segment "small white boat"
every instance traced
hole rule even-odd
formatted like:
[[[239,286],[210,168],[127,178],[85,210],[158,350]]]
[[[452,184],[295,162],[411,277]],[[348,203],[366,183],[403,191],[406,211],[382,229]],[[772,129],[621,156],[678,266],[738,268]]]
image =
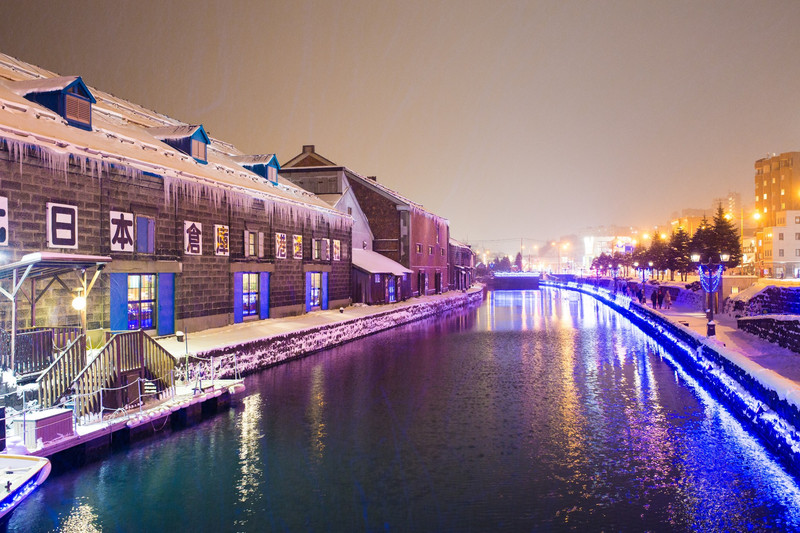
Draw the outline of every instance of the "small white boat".
[[[12,511],[40,485],[45,481],[51,470],[51,464],[47,458],[32,456],[0,454],[0,531],[5,531]]]

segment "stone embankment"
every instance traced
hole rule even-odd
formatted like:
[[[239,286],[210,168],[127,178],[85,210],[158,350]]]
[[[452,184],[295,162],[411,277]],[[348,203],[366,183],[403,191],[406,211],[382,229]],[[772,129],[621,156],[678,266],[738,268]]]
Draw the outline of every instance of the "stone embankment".
[[[466,306],[479,305],[484,297],[484,290],[475,290],[463,293],[447,293],[446,297],[430,301],[423,301],[347,320],[274,335],[267,337],[196,352],[195,357],[202,359],[213,359],[216,375],[223,378],[249,374],[279,363],[300,357],[353,340],[429,317],[440,315]]]
[[[800,473],[800,436],[797,429],[800,425],[800,389],[792,382],[762,367],[741,354],[726,348],[716,341],[703,336],[653,310],[641,305],[627,297],[594,287],[575,283],[562,283],[544,282],[543,285],[582,292],[590,295],[620,312],[656,341],[659,347],[666,353],[668,362],[700,384],[704,389],[710,392],[722,403],[747,427],[753,430],[770,449],[795,473]]]

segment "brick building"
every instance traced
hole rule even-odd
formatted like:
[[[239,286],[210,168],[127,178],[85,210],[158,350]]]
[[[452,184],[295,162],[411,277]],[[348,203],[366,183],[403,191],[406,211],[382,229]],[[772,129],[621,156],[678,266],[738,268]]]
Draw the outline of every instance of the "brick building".
[[[474,280],[474,253],[469,245],[451,238],[449,241],[449,268],[450,290],[462,290],[471,286]]]
[[[295,184],[320,196],[340,211],[350,214],[354,219],[353,238],[354,246],[380,253],[410,270],[409,289],[413,295],[442,293],[450,286],[448,264],[449,224],[447,220],[426,210],[420,205],[378,183],[376,177],[365,177],[316,153],[313,145],[304,145],[301,153],[282,165],[281,175]]]
[[[0,266],[40,251],[111,257],[88,298],[86,322],[90,330],[141,329],[162,335],[293,314],[350,304],[352,220],[317,197],[280,178],[275,155],[246,155],[231,145],[208,136],[203,126],[186,124],[86,86],[79,76],[63,77],[0,54]],[[65,325],[78,323],[79,313],[67,306],[79,284],[79,271],[50,280],[31,280],[24,292],[36,305],[16,301],[19,325]],[[4,297],[0,301],[0,329],[7,328],[12,303]]]

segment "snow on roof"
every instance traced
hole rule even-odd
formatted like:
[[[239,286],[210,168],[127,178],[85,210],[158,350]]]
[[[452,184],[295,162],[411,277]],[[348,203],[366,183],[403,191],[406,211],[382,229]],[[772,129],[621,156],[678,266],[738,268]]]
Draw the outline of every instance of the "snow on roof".
[[[256,154],[254,155],[245,155],[235,156],[231,158],[238,163],[245,164],[267,164],[271,161],[276,158],[276,154]]]
[[[373,251],[356,248],[352,248],[352,262],[354,267],[371,274],[392,274],[398,276],[413,272],[390,258]]]
[[[69,155],[94,161],[101,168],[118,165],[137,171],[156,173],[168,180],[179,180],[190,185],[216,186],[223,190],[260,199],[273,199],[315,208],[339,217],[345,217],[316,196],[293,185],[281,178],[276,186],[244,168],[233,159],[231,145],[213,140],[208,155],[208,164],[197,163],[192,157],[162,143],[149,128],[168,127],[175,131],[192,126],[89,87],[97,102],[94,106],[92,131],[71,127],[59,116],[18,94],[12,87],[24,80],[38,82],[40,86],[59,85],[67,78],[55,76],[49,72],[21,62],[7,55],[0,54],[0,137],[9,142],[34,146],[46,151],[50,160],[61,159],[61,166],[66,172]],[[51,80],[61,78],[57,83]]]
[[[18,81],[11,85],[11,90],[20,96],[24,96],[31,93],[49,92],[62,90],[76,81],[79,76],[59,76],[59,77],[35,79]]]
[[[157,139],[161,140],[170,139],[180,139],[188,137],[194,134],[201,126],[199,125],[177,125],[173,126],[164,126],[147,128],[147,131]]]

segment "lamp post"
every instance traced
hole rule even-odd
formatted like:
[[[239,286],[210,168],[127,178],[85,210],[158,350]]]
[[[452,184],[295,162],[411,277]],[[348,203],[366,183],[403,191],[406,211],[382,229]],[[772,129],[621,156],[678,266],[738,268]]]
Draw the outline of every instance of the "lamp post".
[[[701,263],[701,255],[698,253],[692,253],[691,259],[697,266],[701,284],[706,294],[706,301],[708,305],[706,311],[708,320],[707,325],[707,336],[711,337],[715,336],[714,308],[714,296],[721,287],[722,283],[722,275],[725,267],[725,263],[730,259],[730,255],[726,253],[719,253],[720,263],[713,263],[710,257],[706,263]]]

